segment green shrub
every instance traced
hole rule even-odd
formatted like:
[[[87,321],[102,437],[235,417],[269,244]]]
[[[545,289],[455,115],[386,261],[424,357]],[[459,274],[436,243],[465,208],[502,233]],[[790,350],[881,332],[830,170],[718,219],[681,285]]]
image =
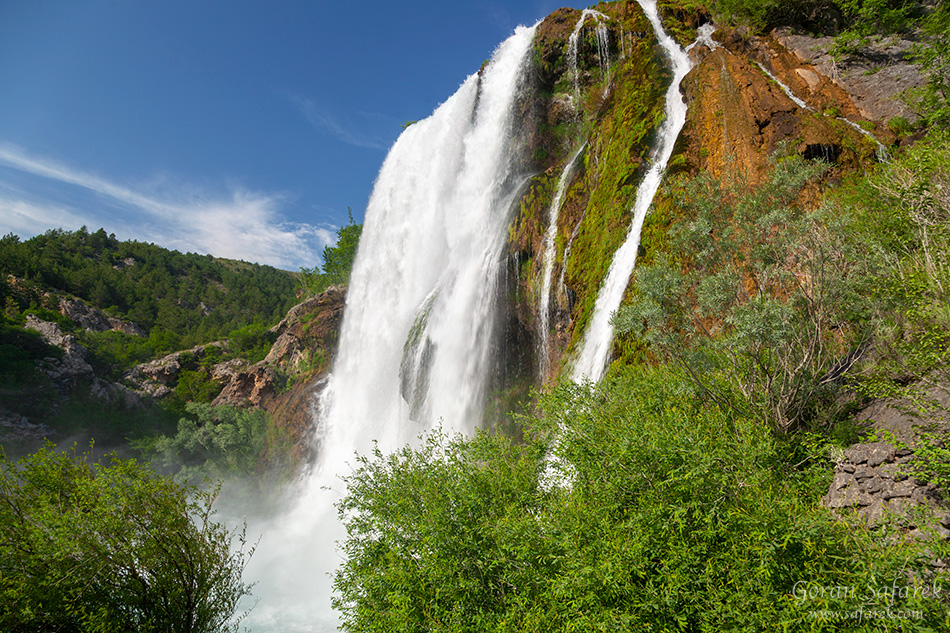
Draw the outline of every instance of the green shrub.
[[[239,599],[251,590],[240,578],[251,551],[246,548],[243,531],[233,532],[213,520],[214,492],[201,492],[178,485],[132,460],[105,459],[94,463],[88,455],[56,452],[50,446],[15,463],[0,455],[0,628],[11,633],[40,631],[194,633],[238,630],[232,618]]]
[[[348,223],[337,230],[337,241],[335,245],[325,247],[322,255],[323,261],[322,270],[319,266],[310,269],[301,268],[300,279],[306,291],[312,295],[316,295],[321,293],[331,286],[347,284],[355,261],[363,225],[354,221],[350,210]]]
[[[656,369],[621,369],[598,386],[563,385],[540,397],[539,416],[522,420],[529,429],[523,444],[483,432],[470,439],[426,435],[419,447],[361,457],[347,480],[347,494],[338,506],[347,528],[346,560],[334,579],[343,631],[661,631],[704,632],[785,630],[838,631],[843,625],[830,612],[914,610],[913,630],[938,630],[947,624],[946,604],[929,590],[937,580],[929,564],[936,551],[880,539],[863,527],[839,522],[817,506],[818,488],[828,486],[811,471],[788,465],[789,449],[762,424],[707,403],[683,373],[664,366]],[[846,630],[877,631],[878,621],[847,622]],[[886,586],[904,590],[894,595],[868,590]],[[849,587],[849,593],[820,591],[830,587]]]
[[[674,201],[683,220],[671,229],[662,254],[635,272],[637,294],[632,303],[621,308],[614,320],[618,332],[638,334],[661,354],[684,367],[704,392],[743,415],[762,418],[779,431],[793,430],[808,420],[822,391],[850,369],[848,349],[862,340],[861,322],[867,308],[861,282],[867,277],[860,267],[869,264],[846,238],[848,216],[825,207],[809,212],[797,203],[797,196],[826,166],[791,157],[777,162],[767,183],[753,189],[740,181],[726,183],[701,174],[676,190]]]
[[[161,435],[138,445],[152,461],[163,468],[176,473],[176,477],[182,481],[198,483],[207,478],[214,480],[232,477],[257,477],[266,473],[265,453],[270,442],[280,442],[281,438],[273,434],[269,438],[267,414],[261,410],[245,410],[227,406],[213,407],[205,403],[189,402],[185,406],[188,415],[180,419],[175,435]]]

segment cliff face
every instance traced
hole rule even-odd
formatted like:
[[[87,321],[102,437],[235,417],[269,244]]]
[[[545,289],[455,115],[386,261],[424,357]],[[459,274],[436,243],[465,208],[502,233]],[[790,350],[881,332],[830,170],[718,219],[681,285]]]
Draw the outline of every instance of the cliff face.
[[[510,226],[511,283],[520,287],[512,312],[537,354],[540,340],[548,340],[551,369],[545,379],[551,379],[564,369],[587,325],[598,290],[615,252],[626,236],[636,190],[648,166],[655,133],[663,117],[663,95],[670,81],[669,66],[637,1],[597,4],[598,19],[583,16],[581,11],[560,9],[540,24],[535,41],[536,84],[529,110],[537,113],[537,130],[527,138],[537,171]],[[690,53],[694,66],[680,87],[688,104],[687,120],[667,170],[666,181],[678,174],[740,174],[752,183],[760,181],[778,149],[833,163],[825,182],[833,182],[876,161],[883,148],[899,140],[887,127],[888,118],[903,111],[892,106],[910,79],[880,87],[873,93],[852,94],[855,80],[829,76],[830,69],[816,48],[828,42],[780,32],[756,38],[741,29],[716,30],[710,39],[694,45]],[[543,238],[559,176],[580,147],[584,147],[569,180],[557,220],[555,261],[548,336],[541,336],[539,312]],[[663,27],[685,47],[697,37],[697,27],[709,20],[701,11],[665,10]],[[639,257],[650,257],[651,249],[672,221],[662,191],[643,230]],[[598,45],[597,25],[606,26],[608,46]],[[576,28],[579,36],[575,56],[569,38]]]

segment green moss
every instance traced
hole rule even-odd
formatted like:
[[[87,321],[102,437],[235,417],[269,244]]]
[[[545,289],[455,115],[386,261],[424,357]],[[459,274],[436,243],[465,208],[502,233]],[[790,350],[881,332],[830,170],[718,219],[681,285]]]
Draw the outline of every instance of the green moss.
[[[586,158],[587,182],[591,192],[583,225],[574,243],[566,277],[579,299],[573,310],[575,339],[585,330],[595,303],[598,290],[609,268],[614,253],[624,240],[630,220],[629,212],[644,171],[644,160],[653,140],[654,132],[663,119],[664,109],[663,95],[669,80],[665,64],[654,53],[652,40],[639,41],[635,50],[616,70],[616,81],[624,85],[624,90],[617,90],[609,106],[598,123],[590,143],[592,149]]]

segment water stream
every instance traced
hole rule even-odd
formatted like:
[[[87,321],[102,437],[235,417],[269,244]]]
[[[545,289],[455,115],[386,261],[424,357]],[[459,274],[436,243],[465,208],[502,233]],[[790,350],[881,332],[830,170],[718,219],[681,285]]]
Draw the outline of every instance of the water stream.
[[[876,155],[879,161],[887,163],[890,159],[890,155],[887,149],[875,136],[855,122],[841,116],[835,118],[851,127],[869,139],[877,145]],[[761,71],[765,74],[782,89],[785,94],[798,106],[809,111],[816,111],[803,100],[794,94],[790,87],[765,68],[761,63],[755,62]]]
[[[619,307],[635,265],[641,230],[648,210],[659,187],[664,170],[672,154],[675,142],[686,120],[686,105],[680,93],[680,84],[692,65],[687,53],[663,30],[654,0],[638,0],[655,31],[659,42],[672,63],[673,78],[666,94],[666,117],[657,134],[658,139],[652,159],[652,164],[638,188],[632,212],[633,217],[626,239],[614,256],[606,278],[599,290],[592,317],[573,367],[572,378],[576,381],[590,380],[596,382],[602,378],[608,362],[613,340],[613,328],[610,322],[613,314]]]
[[[586,142],[577,151],[565,166],[558,181],[557,187],[548,212],[548,225],[542,243],[543,263],[541,292],[538,305],[539,321],[539,376],[542,381],[547,377],[550,370],[550,319],[552,286],[554,266],[556,258],[556,236],[559,216],[566,192],[572,180],[577,165],[586,147]],[[567,262],[565,258],[562,269]]]

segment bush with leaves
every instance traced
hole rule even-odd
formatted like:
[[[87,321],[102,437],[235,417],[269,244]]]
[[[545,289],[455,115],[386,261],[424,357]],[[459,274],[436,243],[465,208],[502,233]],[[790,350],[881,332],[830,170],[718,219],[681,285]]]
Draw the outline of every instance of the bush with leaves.
[[[950,5],[939,1],[923,23],[923,41],[914,48],[914,59],[920,65],[927,79],[926,86],[911,92],[910,99],[918,111],[930,125],[935,125],[945,131],[950,131]]]
[[[620,309],[614,319],[618,331],[640,334],[654,350],[680,364],[708,395],[743,415],[763,418],[779,431],[790,431],[803,424],[823,387],[837,381],[857,359],[863,332],[857,326],[868,307],[860,285],[868,276],[860,267],[869,264],[846,238],[846,216],[825,206],[809,212],[798,201],[804,187],[826,168],[795,156],[778,161],[765,184],[751,188],[742,182],[724,182],[702,174],[675,191],[675,201],[685,221],[671,230],[666,252],[636,271],[636,295],[632,303]]]
[[[337,241],[335,245],[325,247],[322,254],[323,260],[323,267],[301,268],[300,274],[305,290],[313,296],[321,293],[331,286],[347,284],[355,261],[363,225],[355,222],[350,211],[348,223],[337,230]]]
[[[240,578],[252,550],[247,547],[243,531],[233,532],[214,520],[212,506],[216,494],[183,487],[132,460],[105,458],[99,461],[72,452],[61,453],[49,446],[14,463],[0,455],[0,629],[7,631],[207,633],[237,630],[233,617],[239,600],[251,590]]]
[[[341,610],[343,631],[691,631],[842,630],[842,621],[813,616],[821,611],[915,610],[917,630],[941,630],[949,625],[946,602],[928,590],[936,580],[924,545],[880,543],[866,527],[842,524],[816,505],[816,488],[827,487],[830,467],[822,457],[806,456],[810,468],[788,466],[786,437],[707,402],[680,370],[665,367],[617,370],[599,385],[563,385],[540,397],[539,417],[523,420],[530,429],[523,445],[483,432],[471,439],[425,436],[420,447],[361,457],[347,479],[347,494],[338,506],[347,528],[346,561],[335,576],[336,606]],[[877,631],[878,621],[844,621],[846,630]],[[911,587],[893,599],[868,587]],[[805,594],[809,589],[853,587],[848,595],[842,591]],[[929,556],[948,549],[939,542]]]
[[[288,474],[292,466],[283,455],[277,455],[269,448],[273,445],[284,446],[287,442],[281,431],[268,424],[268,416],[264,411],[256,409],[241,409],[229,406],[214,407],[207,403],[190,402],[185,405],[187,415],[179,420],[175,435],[160,435],[137,444],[155,463],[168,470],[176,472],[176,478],[185,482],[199,483],[206,479],[252,478],[260,484],[264,484],[265,474],[278,479]]]

